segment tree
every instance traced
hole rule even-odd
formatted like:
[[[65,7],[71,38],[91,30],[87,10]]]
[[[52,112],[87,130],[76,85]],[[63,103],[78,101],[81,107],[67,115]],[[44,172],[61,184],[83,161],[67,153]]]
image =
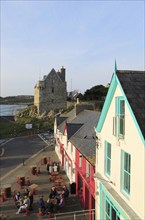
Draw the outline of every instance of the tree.
[[[98,85],[91,88],[92,89],[87,89],[84,94],[84,99],[87,100],[103,100],[105,97],[108,91],[108,88],[107,88],[102,85]]]

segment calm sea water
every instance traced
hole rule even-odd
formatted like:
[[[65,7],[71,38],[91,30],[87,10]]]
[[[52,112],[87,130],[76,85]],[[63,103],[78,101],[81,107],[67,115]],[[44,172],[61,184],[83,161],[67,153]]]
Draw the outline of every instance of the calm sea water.
[[[24,109],[28,107],[27,105],[18,105],[14,104],[16,105],[0,105],[0,116],[13,116],[20,110]]]

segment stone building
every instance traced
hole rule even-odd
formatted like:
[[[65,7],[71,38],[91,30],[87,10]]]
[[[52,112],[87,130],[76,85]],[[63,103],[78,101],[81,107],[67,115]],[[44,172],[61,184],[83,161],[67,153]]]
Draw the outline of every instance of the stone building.
[[[65,80],[65,69],[63,66],[60,71],[56,72],[53,68],[48,75],[43,76],[43,80],[39,81],[41,80],[38,81],[34,88],[34,105],[38,107],[37,108],[39,114],[53,110],[53,111],[57,111],[61,109],[66,109],[67,105],[67,84]]]

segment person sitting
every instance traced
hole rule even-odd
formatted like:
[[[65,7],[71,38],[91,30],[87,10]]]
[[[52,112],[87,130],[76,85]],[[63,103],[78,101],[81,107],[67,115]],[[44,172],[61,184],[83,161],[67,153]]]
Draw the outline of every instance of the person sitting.
[[[20,192],[19,191],[15,194],[14,198],[15,202],[19,201],[20,197]]]
[[[27,196],[28,198],[29,192],[28,188],[25,188],[24,191],[23,196]]]
[[[49,195],[50,200],[51,199],[56,197],[57,193],[56,189],[57,188],[53,187],[52,186],[51,191]]]
[[[18,208],[22,205],[23,201],[21,197],[20,192],[17,192],[15,196],[14,197],[15,204],[18,209],[20,209]]]
[[[21,211],[26,210],[30,207],[29,206],[30,202],[28,197],[26,196],[24,196],[23,204],[21,205],[20,206],[17,212],[16,213],[16,214],[20,214]]]
[[[64,197],[67,198],[69,197],[69,191],[67,187],[66,186],[65,184],[63,187]]]
[[[64,198],[63,194],[60,194],[59,202],[57,203],[57,207],[63,207],[64,205]]]
[[[39,211],[42,211],[40,212],[45,213],[46,207],[45,208],[45,203],[43,198],[43,194],[41,197],[40,195],[40,199],[39,197],[37,204],[38,202]]]
[[[48,215],[49,214],[53,213],[54,203],[53,205],[52,199],[48,198],[46,205],[46,210]]]

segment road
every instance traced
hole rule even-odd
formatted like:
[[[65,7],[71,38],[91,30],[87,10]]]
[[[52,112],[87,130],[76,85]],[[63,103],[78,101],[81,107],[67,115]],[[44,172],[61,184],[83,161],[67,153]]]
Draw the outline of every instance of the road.
[[[33,155],[45,147],[46,145],[47,140],[50,140],[50,135],[46,133],[44,134],[32,136],[22,137],[17,137],[7,142],[1,146],[1,153],[3,147],[4,152],[0,158],[0,178],[7,174],[9,172],[20,164],[25,163],[25,159],[26,160]]]

